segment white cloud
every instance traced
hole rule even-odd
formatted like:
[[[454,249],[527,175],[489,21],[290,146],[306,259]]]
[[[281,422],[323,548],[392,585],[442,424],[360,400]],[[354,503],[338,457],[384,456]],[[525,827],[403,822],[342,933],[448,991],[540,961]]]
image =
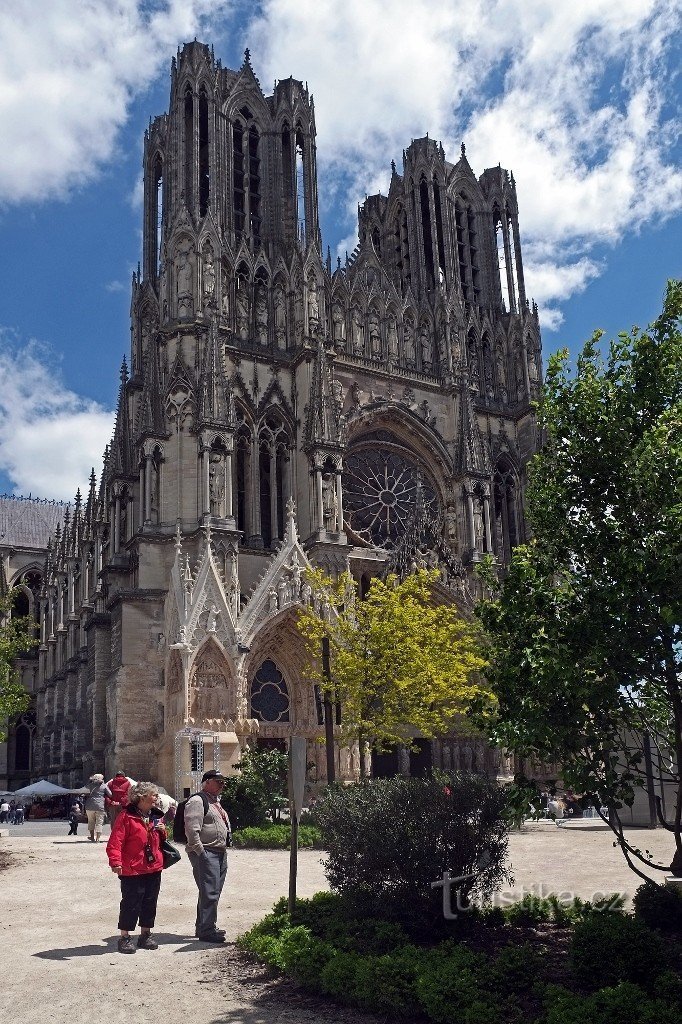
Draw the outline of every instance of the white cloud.
[[[672,100],[682,15],[682,0],[572,0],[571,4],[537,0],[383,0],[265,0],[247,33],[263,81],[292,74],[307,79],[315,97],[319,164],[324,179],[345,179],[345,209],[349,229],[364,193],[388,188],[390,158],[398,157],[411,138],[429,134],[442,140],[451,159],[465,138],[468,158],[477,171],[500,163],[515,171],[529,290],[542,303],[545,326],[554,330],[562,319],[555,304],[582,290],[603,265],[589,256],[596,246],[612,245],[650,220],[661,220],[682,210],[682,174],[672,154],[680,128],[665,107]]]
[[[116,280],[112,280],[104,285],[106,291],[112,293],[116,293],[124,291],[125,285],[120,281]]]
[[[208,29],[229,7],[228,0],[64,0],[16,0],[0,10],[0,124],[3,142],[3,158],[0,164],[0,203],[6,204],[62,197],[91,179],[113,155],[118,131],[126,120],[129,105],[135,93],[147,87],[161,71],[167,69],[170,55],[177,45]]]
[[[82,493],[87,488],[91,467],[100,468],[104,448],[112,434],[114,414],[97,403],[76,394],[65,386],[49,350],[34,340],[21,347],[8,329],[0,329],[0,378],[4,382],[0,394],[0,468],[12,481],[15,493],[45,496],[70,501],[80,486]]]

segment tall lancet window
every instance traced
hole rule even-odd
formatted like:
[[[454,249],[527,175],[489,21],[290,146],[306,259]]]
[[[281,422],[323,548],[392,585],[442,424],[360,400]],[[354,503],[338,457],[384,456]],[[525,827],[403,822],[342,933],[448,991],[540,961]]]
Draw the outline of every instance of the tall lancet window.
[[[512,293],[511,298],[511,309],[516,312],[518,308],[517,302],[519,295],[517,272],[517,260],[515,248],[513,224],[512,215],[507,207],[505,210],[509,243],[510,262],[509,260]]]
[[[433,186],[436,228],[438,260],[439,262],[439,282],[444,284],[446,279],[445,247],[444,242],[442,211],[440,189],[437,177],[433,177]]]
[[[295,165],[296,173],[296,191],[297,213],[297,221],[301,240],[305,244],[307,237],[306,208],[305,156],[304,143],[304,138],[301,126],[298,124],[296,134],[296,161]]]
[[[237,239],[241,238],[245,225],[245,191],[244,130],[242,124],[238,121],[234,123],[232,135],[233,147],[233,200],[234,228]]]
[[[233,463],[233,471],[235,476],[233,487],[235,496],[237,529],[242,531],[247,535],[251,533],[250,516],[252,497],[251,460],[252,438],[251,431],[246,421],[242,410],[238,408],[237,413],[238,426],[235,438],[235,457]]]
[[[210,194],[210,169],[209,146],[209,122],[208,101],[205,89],[202,88],[199,99],[199,202],[200,216],[205,216],[208,209]]]
[[[270,412],[259,430],[259,474],[261,531],[264,547],[271,547],[273,542],[284,537],[284,521],[285,505],[289,491],[287,478],[289,438],[285,426],[276,412]]]
[[[260,172],[259,135],[256,126],[251,124],[248,137],[249,159],[249,198],[250,230],[252,238],[256,244],[260,244],[261,238],[261,177]]]
[[[432,228],[429,201],[429,193],[427,181],[422,175],[419,188],[420,205],[425,263],[427,278],[427,288],[433,288],[435,282],[433,248]]]
[[[184,108],[184,159],[185,163],[184,174],[185,203],[188,209],[193,209],[193,174],[194,140],[194,104],[191,89],[188,85],[185,93]]]
[[[155,249],[152,262],[152,271],[155,276],[159,276],[161,269],[162,232],[163,214],[163,167],[161,156],[157,154],[153,167],[152,192],[153,196],[152,229]]]
[[[509,299],[509,293],[507,269],[507,263],[503,222],[501,214],[497,205],[493,211],[495,239],[502,299],[506,311],[510,311],[511,307]]]

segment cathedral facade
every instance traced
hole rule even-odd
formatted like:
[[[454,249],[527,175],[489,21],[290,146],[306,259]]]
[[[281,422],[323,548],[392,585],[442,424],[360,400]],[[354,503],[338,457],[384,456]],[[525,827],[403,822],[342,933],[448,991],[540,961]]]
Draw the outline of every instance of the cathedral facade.
[[[392,171],[388,195],[369,196],[359,210],[359,246],[343,263],[324,255],[318,220],[314,103],[304,84],[290,77],[265,96],[246,56],[239,71],[224,69],[205,44],[187,44],[172,63],[169,112],[153,119],[145,136],[143,262],[132,281],[130,358],[122,368],[116,423],[99,481],[93,473],[85,496],[77,495],[49,543],[40,596],[34,774],[72,785],[96,771],[154,778],[171,791],[186,789],[205,756],[229,768],[246,744],[283,744],[292,732],[308,737],[312,782],[325,779],[320,701],[303,675],[304,651],[295,626],[296,608],[312,599],[304,570],[314,564],[334,575],[348,568],[363,592],[374,575],[425,565],[441,569],[440,596],[467,611],[476,592],[474,564],[488,553],[503,567],[513,546],[525,538],[523,499],[526,464],[538,446],[532,405],[542,374],[537,309],[526,301],[514,179],[499,166],[475,176],[463,148],[454,163],[431,138],[414,139]],[[496,773],[498,765],[482,743],[452,735],[413,753],[413,770],[430,763]],[[350,778],[358,770],[352,751],[337,750],[338,770]]]

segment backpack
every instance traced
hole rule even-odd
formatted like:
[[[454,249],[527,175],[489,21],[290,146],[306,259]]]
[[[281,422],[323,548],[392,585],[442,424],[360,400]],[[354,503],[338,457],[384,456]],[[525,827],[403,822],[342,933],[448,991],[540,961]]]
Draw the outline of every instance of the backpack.
[[[201,792],[189,797],[183,800],[178,804],[173,822],[173,841],[179,843],[187,843],[187,838],[185,828],[185,808],[188,800],[197,795],[201,797],[204,809],[204,816],[208,813],[209,801],[205,793]]]

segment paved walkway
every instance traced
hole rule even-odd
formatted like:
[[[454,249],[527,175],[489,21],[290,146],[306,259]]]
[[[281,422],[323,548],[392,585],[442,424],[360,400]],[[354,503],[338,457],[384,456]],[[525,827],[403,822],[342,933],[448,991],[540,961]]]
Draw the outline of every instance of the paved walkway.
[[[139,951],[132,957],[115,952],[119,886],[107,863],[103,845],[90,844],[83,834],[70,839],[56,822],[36,837],[15,832],[0,840],[0,851],[12,853],[11,866],[0,874],[0,961],[2,968],[0,1019],[15,1024],[42,1024],[46,1018],[57,1024],[91,1024],[104,1019],[109,1024],[135,1024],[169,1018],[200,1024],[308,1024],[330,1020],[357,1022],[368,1018],[332,1008],[311,1010],[311,1004],[292,995],[279,997],[277,988],[264,1003],[262,983],[236,962],[231,948],[208,947],[192,938],[196,892],[187,858],[164,875],[156,931],[161,948],[156,952]],[[517,891],[571,892],[588,899],[598,892],[623,891],[631,895],[639,883],[612,844],[611,834],[600,825],[584,822],[560,830],[551,824],[534,825],[510,838]],[[282,851],[231,851],[228,884],[221,905],[221,923],[232,940],[262,916],[288,888],[288,854]],[[327,887],[318,852],[300,852],[299,894],[305,896]],[[660,855],[670,855],[670,841],[663,831],[634,833],[643,846]]]

